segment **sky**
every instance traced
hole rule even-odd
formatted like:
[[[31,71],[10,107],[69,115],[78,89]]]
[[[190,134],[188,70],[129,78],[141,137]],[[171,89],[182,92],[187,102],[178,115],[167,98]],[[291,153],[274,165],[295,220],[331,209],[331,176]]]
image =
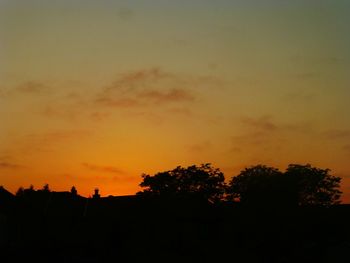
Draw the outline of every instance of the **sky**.
[[[128,195],[140,191],[141,173],[150,174],[192,164],[210,163],[222,170],[228,180],[245,167],[257,164],[266,164],[283,170],[291,163],[306,164],[331,169],[331,174],[342,177],[343,202],[350,202],[350,84],[350,2],[345,0],[289,0],[180,0],[176,1],[164,0],[93,1],[89,0],[0,0],[0,184],[14,193],[20,186],[40,188],[47,183],[56,191],[69,190],[73,184],[81,195],[90,196],[96,186],[102,195]]]

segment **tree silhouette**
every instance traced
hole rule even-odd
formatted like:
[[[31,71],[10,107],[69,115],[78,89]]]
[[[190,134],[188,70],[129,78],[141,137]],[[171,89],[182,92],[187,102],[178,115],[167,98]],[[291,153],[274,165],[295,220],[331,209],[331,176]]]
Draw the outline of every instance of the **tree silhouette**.
[[[194,196],[206,199],[211,202],[215,202],[222,199],[225,191],[225,179],[223,174],[219,169],[211,167],[211,164],[207,163],[199,166],[193,165],[186,168],[179,166],[172,170],[157,173],[153,176],[145,174],[142,175],[143,180],[140,185],[145,190],[137,193],[138,195],[167,196]]]
[[[341,192],[339,189],[341,178],[329,175],[329,169],[322,169],[313,167],[309,164],[305,165],[291,164],[284,173],[275,168],[262,165],[258,165],[246,168],[237,176],[233,177],[230,181],[227,190],[228,197],[232,200],[239,200],[242,204],[257,205],[282,205],[286,206],[295,205],[320,205],[327,206],[339,203]]]
[[[284,186],[282,178],[282,172],[275,168],[262,165],[256,165],[242,170],[238,176],[234,177],[230,180],[229,185],[227,189],[228,198],[232,200],[239,201],[245,204],[262,204],[269,205],[282,201],[280,196],[284,195],[283,190]]]
[[[327,206],[340,203],[341,191],[339,190],[340,186],[341,178],[330,175],[330,170],[313,167],[309,164],[304,165],[294,164],[290,164],[286,170],[285,175],[288,179],[289,184],[293,185],[297,194],[297,201],[299,205],[322,205]]]

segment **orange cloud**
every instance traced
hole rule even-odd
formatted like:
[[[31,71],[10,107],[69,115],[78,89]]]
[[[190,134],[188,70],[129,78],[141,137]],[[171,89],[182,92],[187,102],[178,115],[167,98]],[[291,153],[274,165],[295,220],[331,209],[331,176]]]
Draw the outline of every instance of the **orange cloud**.
[[[100,172],[104,172],[118,174],[124,174],[126,173],[122,170],[116,167],[112,166],[102,166],[86,163],[82,163],[83,166],[88,169],[93,171]]]

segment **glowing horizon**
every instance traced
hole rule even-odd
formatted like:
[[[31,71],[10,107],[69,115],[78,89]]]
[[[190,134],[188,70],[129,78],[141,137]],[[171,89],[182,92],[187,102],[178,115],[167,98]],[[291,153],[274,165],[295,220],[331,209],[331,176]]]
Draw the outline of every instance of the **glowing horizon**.
[[[81,195],[89,196],[97,186],[103,195],[119,195],[132,194],[138,191],[142,173],[150,174],[192,164],[211,163],[223,171],[227,179],[238,174],[243,167],[262,163],[283,170],[291,163],[310,164],[317,167],[331,169],[333,175],[342,176],[343,202],[350,202],[350,169],[348,161],[350,153],[349,78],[350,56],[349,51],[350,37],[348,30],[350,5],[348,1],[260,1],[196,0],[171,2],[158,0],[142,1],[97,1],[83,0],[71,1],[5,0],[0,2],[0,184],[14,193],[20,186],[27,187],[32,183],[37,189],[48,183],[53,191],[69,190],[74,184]]]

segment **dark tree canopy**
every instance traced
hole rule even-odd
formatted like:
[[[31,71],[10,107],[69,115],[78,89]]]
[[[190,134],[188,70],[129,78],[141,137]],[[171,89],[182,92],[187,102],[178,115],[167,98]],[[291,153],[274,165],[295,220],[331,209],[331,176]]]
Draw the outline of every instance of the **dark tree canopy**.
[[[291,164],[284,173],[275,168],[262,165],[253,166],[241,171],[239,175],[232,178],[227,189],[228,197],[232,200],[239,200],[242,204],[267,205],[283,205],[287,206],[292,205],[320,205],[327,206],[339,203],[341,192],[339,189],[341,178],[329,175],[330,170],[313,167],[310,164],[304,165]]]
[[[283,195],[282,182],[282,172],[275,168],[262,165],[258,165],[243,169],[238,176],[233,177],[229,183],[228,191],[228,197],[234,200],[238,200],[242,203],[249,204],[270,204],[281,200],[281,195]]]
[[[339,203],[339,200],[342,192],[339,190],[340,186],[341,178],[330,175],[330,170],[313,167],[309,164],[306,165],[290,164],[286,170],[285,175],[288,179],[289,183],[294,186],[297,193],[297,201],[299,205],[323,205],[327,206]]]
[[[225,192],[225,179],[223,174],[219,169],[211,167],[211,164],[203,164],[199,166],[193,165],[186,168],[179,166],[172,170],[168,171],[160,172],[152,176],[145,174],[142,175],[143,180],[140,185],[144,190],[137,195],[169,196],[198,196],[204,198],[209,201],[214,202],[221,200]]]

